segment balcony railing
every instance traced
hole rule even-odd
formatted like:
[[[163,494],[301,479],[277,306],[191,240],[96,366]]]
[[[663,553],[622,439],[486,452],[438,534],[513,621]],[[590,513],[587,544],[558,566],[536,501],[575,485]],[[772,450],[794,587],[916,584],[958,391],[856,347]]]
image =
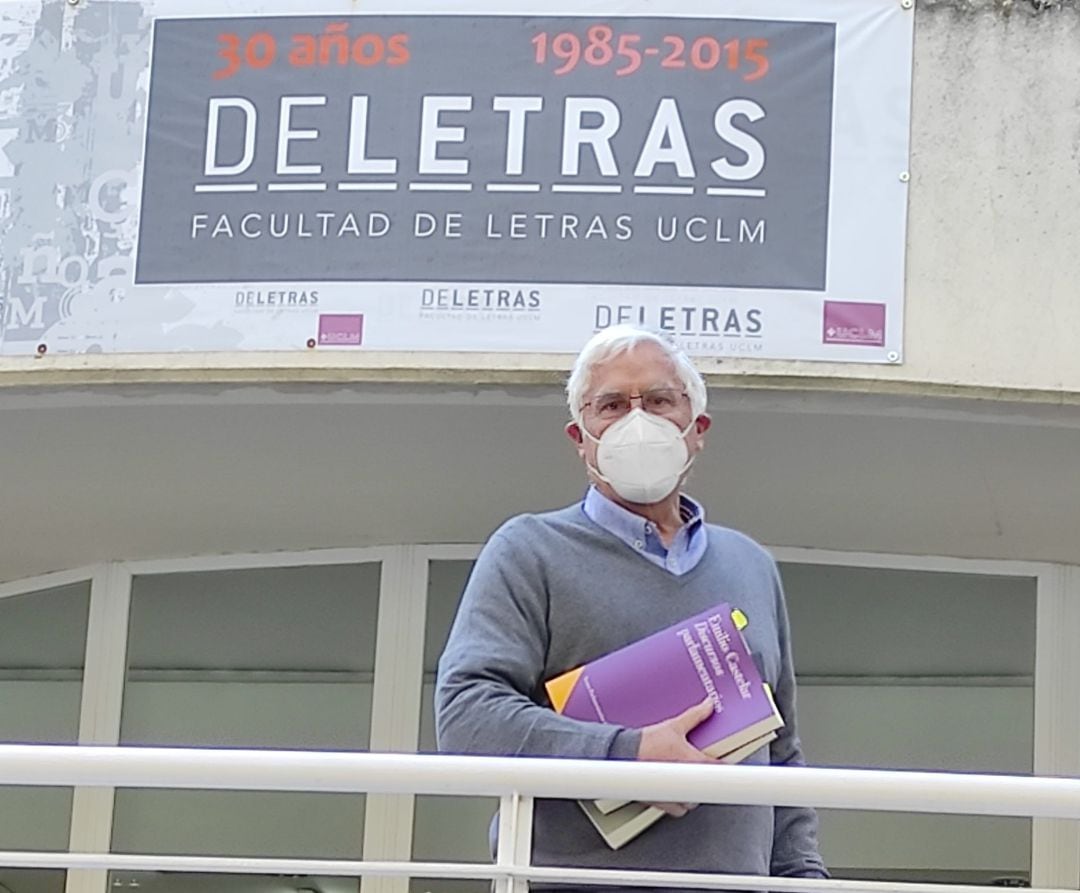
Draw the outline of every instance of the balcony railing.
[[[967,885],[803,879],[658,871],[636,872],[536,866],[531,865],[532,807],[534,798],[604,798],[1008,816],[1080,820],[1080,779],[756,766],[708,766],[650,763],[354,753],[113,747],[0,745],[0,785],[152,788],[486,796],[501,798],[498,852],[494,864],[399,861],[163,856],[93,853],[0,852],[0,867],[259,874],[302,874],[493,880],[501,893],[523,893],[529,881],[603,885],[786,891],[790,893],[818,893],[823,890],[875,893],[982,893],[999,888]]]

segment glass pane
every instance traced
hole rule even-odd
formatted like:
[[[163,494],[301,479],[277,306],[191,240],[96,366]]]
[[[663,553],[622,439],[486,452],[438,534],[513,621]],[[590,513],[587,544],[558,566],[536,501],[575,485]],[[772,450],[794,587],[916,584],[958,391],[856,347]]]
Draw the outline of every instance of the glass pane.
[[[358,893],[359,881],[355,878],[291,875],[286,878],[270,876],[249,876],[229,874],[192,874],[118,871],[109,874],[109,893],[306,893]]]
[[[492,881],[479,879],[437,878],[409,878],[409,893],[491,893],[493,886]]]
[[[63,893],[66,881],[66,872],[57,870],[31,869],[14,869],[0,867],[0,893],[53,893]]]
[[[0,599],[0,742],[34,744],[77,744],[91,583],[87,582]],[[0,849],[57,851],[68,849],[72,792],[70,788],[0,787]],[[30,872],[23,876],[23,884],[44,884],[63,877],[64,872]]]
[[[368,749],[380,572],[378,564],[262,569],[136,577],[133,581],[128,665],[121,733],[122,744],[292,749],[363,750]],[[119,852],[212,855],[249,855],[352,859],[362,855],[364,795],[259,792],[118,790],[112,847]]]
[[[425,680],[433,681],[439,658],[443,650],[465,586],[473,565],[473,560],[430,561],[427,598],[424,655]]]
[[[498,806],[497,799],[436,796],[417,796],[414,815],[413,859],[424,861],[490,862],[491,854],[488,839],[491,820]],[[439,561],[430,563],[424,654],[424,682],[420,728],[419,752],[436,753],[433,706],[434,682],[438,658],[442,651],[466,581],[472,566],[472,561]],[[409,887],[415,893],[467,893],[487,890],[490,885],[485,881],[413,879]]]
[[[808,762],[815,765],[1023,774],[1032,772],[1036,593],[1034,580],[976,575],[785,564],[782,568],[788,598],[799,683],[799,726]],[[906,880],[986,882],[999,877],[1029,877],[1031,822],[1026,819],[837,811],[821,811],[821,847],[827,863],[837,876]]]

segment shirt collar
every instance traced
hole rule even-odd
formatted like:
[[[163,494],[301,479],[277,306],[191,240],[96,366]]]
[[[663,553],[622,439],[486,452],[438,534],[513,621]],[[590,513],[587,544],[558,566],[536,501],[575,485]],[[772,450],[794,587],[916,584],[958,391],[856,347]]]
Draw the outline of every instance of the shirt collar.
[[[623,540],[632,541],[653,532],[653,525],[643,517],[623,507],[607,497],[594,486],[590,486],[584,498],[584,509],[588,516]],[[700,503],[685,494],[680,494],[680,516],[688,535],[693,533],[704,521],[704,510]]]

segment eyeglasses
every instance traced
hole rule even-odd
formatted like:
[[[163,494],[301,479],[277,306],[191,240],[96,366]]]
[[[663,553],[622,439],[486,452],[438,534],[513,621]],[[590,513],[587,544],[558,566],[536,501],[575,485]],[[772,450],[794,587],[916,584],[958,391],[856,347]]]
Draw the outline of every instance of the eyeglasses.
[[[603,421],[611,421],[627,415],[631,411],[633,400],[640,400],[641,407],[649,413],[661,416],[671,416],[677,414],[688,398],[686,392],[671,388],[656,388],[645,391],[638,395],[630,395],[622,393],[609,393],[598,395],[582,405],[582,409],[590,409],[593,416]]]

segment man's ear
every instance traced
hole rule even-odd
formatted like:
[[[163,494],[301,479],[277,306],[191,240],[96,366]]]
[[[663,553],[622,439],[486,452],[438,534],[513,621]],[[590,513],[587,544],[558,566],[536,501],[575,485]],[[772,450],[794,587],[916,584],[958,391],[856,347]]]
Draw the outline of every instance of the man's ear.
[[[705,442],[705,435],[712,425],[711,417],[703,413],[696,418],[694,426],[693,451],[698,453],[704,448]]]
[[[568,438],[575,444],[576,451],[580,459],[585,460],[585,450],[584,437],[580,426],[577,422],[571,421],[566,424],[564,430]]]

